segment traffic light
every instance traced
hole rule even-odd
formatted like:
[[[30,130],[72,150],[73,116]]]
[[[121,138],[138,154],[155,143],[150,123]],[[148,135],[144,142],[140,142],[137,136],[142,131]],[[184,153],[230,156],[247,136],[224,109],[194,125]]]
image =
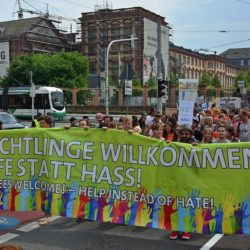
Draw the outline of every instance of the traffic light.
[[[167,95],[167,90],[168,92],[167,87],[167,82],[164,80],[158,79],[158,97],[164,97],[162,96]]]

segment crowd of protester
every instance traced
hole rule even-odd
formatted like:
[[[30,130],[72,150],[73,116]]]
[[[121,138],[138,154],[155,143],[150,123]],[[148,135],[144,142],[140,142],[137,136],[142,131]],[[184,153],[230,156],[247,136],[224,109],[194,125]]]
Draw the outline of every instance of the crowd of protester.
[[[232,111],[221,109],[221,110],[214,108],[210,110],[201,111],[199,112],[195,110],[193,114],[193,121],[191,126],[185,125],[181,127],[178,123],[178,116],[176,112],[170,115],[162,115],[157,112],[155,108],[151,108],[148,114],[142,113],[140,117],[127,115],[121,117],[118,122],[115,122],[112,115],[108,115],[97,113],[95,118],[95,122],[91,124],[88,116],[84,116],[79,120],[71,116],[69,127],[75,127],[77,126],[85,128],[94,127],[111,129],[126,130],[146,136],[152,137],[169,142],[174,141],[178,141],[200,143],[218,143],[241,142],[246,142],[250,141],[250,111],[241,109]],[[189,133],[189,138],[184,139],[182,135],[186,134]]]

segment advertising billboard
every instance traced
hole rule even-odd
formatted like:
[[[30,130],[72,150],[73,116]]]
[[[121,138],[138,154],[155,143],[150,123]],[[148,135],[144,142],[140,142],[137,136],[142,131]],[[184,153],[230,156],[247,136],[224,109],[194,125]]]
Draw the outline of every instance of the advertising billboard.
[[[151,77],[153,77],[157,78],[157,27],[157,22],[154,22],[145,18],[144,19],[144,40],[143,63],[143,81],[144,85]],[[165,79],[167,74],[168,61],[169,53],[169,32],[168,27],[161,25],[161,35],[160,33],[161,39],[161,70],[162,78]]]
[[[9,42],[1,42],[0,45],[0,77],[2,77],[6,75],[7,71],[7,70],[9,67]]]

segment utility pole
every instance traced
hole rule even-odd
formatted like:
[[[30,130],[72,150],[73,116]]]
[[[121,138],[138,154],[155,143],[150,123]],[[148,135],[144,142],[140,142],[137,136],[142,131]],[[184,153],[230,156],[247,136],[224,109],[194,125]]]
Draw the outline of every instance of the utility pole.
[[[34,119],[34,106],[35,90],[35,86],[33,82],[33,72],[31,71],[29,71],[29,76],[31,88],[30,91],[30,96],[32,99],[32,122]]]
[[[132,38],[123,39],[113,40],[109,43],[106,53],[106,61],[105,65],[106,69],[106,76],[105,93],[105,102],[106,110],[106,114],[109,114],[109,84],[108,80],[109,80],[108,76],[109,70],[108,63],[109,55],[109,51],[113,43],[128,41],[133,41],[139,39],[135,37],[130,37]]]
[[[157,91],[158,93],[158,80],[162,80],[161,65],[161,26],[160,21],[158,21],[157,26]],[[160,97],[158,97],[159,95],[157,92],[157,110],[161,115],[162,113],[162,98]]]

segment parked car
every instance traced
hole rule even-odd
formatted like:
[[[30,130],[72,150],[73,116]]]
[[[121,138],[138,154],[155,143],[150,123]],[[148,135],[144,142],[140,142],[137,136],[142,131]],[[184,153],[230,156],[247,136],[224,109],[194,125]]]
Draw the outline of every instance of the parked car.
[[[3,124],[3,128],[6,129],[21,129],[25,128],[25,125],[24,125],[16,120],[16,119],[11,113],[5,112],[0,112],[0,120]]]

